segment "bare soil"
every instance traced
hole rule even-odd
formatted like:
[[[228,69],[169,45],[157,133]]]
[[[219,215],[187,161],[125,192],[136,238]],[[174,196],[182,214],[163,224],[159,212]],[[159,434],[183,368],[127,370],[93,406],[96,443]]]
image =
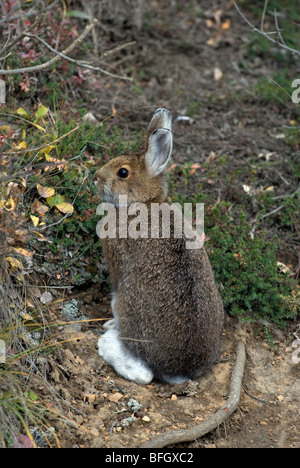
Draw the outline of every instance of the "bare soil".
[[[201,439],[184,445],[184,447],[222,448],[273,448],[277,447],[300,448],[299,432],[300,400],[300,368],[292,360],[294,337],[292,333],[293,327],[284,332],[277,330],[274,351],[266,344],[265,337],[260,334],[258,326],[242,324],[235,319],[227,316],[222,342],[221,362],[199,379],[182,384],[170,385],[155,381],[146,386],[137,385],[122,378],[97,355],[97,344],[100,326],[78,323],[72,323],[59,328],[59,339],[68,341],[61,346],[59,351],[39,361],[40,371],[47,376],[47,383],[37,374],[31,378],[42,399],[61,415],[61,421],[53,420],[53,424],[63,447],[104,447],[108,448],[137,447],[147,440],[165,431],[187,428],[196,425],[216,412],[226,401],[237,342],[241,339],[246,343],[247,359],[240,407],[224,425]],[[89,292],[81,296],[82,311],[89,317],[110,317],[109,303],[105,302],[101,304],[97,303],[97,292]],[[133,398],[139,404],[140,408],[130,406]],[[126,418],[137,418],[133,421]]]
[[[207,2],[198,1],[207,15],[196,17],[190,12],[175,9],[172,2],[150,2],[153,14],[151,25],[139,31],[124,26],[115,32],[118,41],[136,40],[136,44],[122,56],[122,65],[131,70],[139,87],[121,80],[107,79],[105,86],[95,87],[95,76],[91,73],[80,92],[89,104],[89,110],[100,120],[109,115],[114,107],[120,112],[113,120],[124,132],[124,138],[146,126],[153,110],[165,106],[173,113],[175,146],[172,163],[181,165],[190,161],[201,165],[211,159],[211,165],[203,171],[203,190],[222,199],[243,203],[247,196],[242,186],[251,182],[251,166],[269,154],[276,164],[257,169],[256,187],[276,186],[276,196],[296,191],[297,185],[291,163],[297,157],[297,148],[291,148],[282,136],[282,128],[298,115],[296,106],[289,102],[279,104],[272,100],[265,101],[251,89],[263,74],[269,74],[280,65],[272,57],[248,59],[247,47],[252,39],[249,30],[230,3],[222,0],[211,3],[209,15]],[[52,421],[63,447],[135,447],[164,431],[190,427],[204,420],[222,406],[227,395],[237,342],[240,338],[246,342],[247,360],[240,409],[221,427],[209,435],[184,446],[210,448],[229,447],[240,448],[287,447],[300,448],[299,428],[300,414],[300,367],[292,361],[294,334],[298,323],[290,323],[286,330],[274,330],[275,348],[269,347],[258,325],[240,323],[228,315],[223,335],[221,362],[203,377],[188,383],[171,386],[154,381],[151,385],[141,386],[123,379],[97,355],[97,341],[101,333],[101,322],[71,323],[58,328],[58,341],[65,341],[58,350],[39,362],[40,369],[46,380],[38,374],[32,376],[32,383],[45,401],[66,420]],[[81,313],[91,319],[111,318],[108,290],[93,286],[86,291],[74,290],[67,299],[77,298]],[[281,261],[293,268],[297,267],[299,255],[293,232],[280,232],[282,238]],[[228,162],[215,178],[210,177],[210,171],[216,169],[218,159],[225,154]],[[50,306],[52,320],[62,320],[61,310]],[[175,117],[190,113],[193,123],[178,122]],[[291,82],[300,69],[296,62],[290,64]],[[230,187],[224,181],[229,177],[242,167]],[[222,8],[221,23],[216,22],[212,14]],[[127,406],[132,398],[142,406],[138,409]],[[281,229],[270,223],[271,236]],[[255,208],[249,203],[249,214],[255,216]],[[231,20],[227,29],[220,24]],[[93,99],[86,97],[92,91]]]

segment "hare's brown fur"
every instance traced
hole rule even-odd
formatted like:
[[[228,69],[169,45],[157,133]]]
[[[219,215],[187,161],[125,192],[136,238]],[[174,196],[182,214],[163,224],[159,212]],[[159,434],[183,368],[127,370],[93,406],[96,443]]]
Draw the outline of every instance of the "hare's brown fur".
[[[197,249],[186,249],[186,237],[176,238],[172,234],[169,239],[142,238],[136,239],[126,238],[102,239],[102,246],[115,296],[114,305],[114,314],[118,317],[119,337],[123,347],[148,365],[156,377],[168,381],[170,376],[196,377],[218,360],[220,348],[220,339],[223,326],[223,308],[208,257],[204,247]],[[116,202],[116,195],[127,195],[129,202],[141,202],[146,204],[150,222],[151,202],[168,202],[167,175],[165,170],[154,177],[149,177],[149,171],[145,161],[147,146],[139,153],[115,158],[97,171],[96,175],[99,188],[107,201]],[[149,125],[148,138],[162,122],[154,118]],[[125,180],[117,178],[118,169],[125,167],[129,172],[129,177]],[[116,207],[117,217],[121,208]]]

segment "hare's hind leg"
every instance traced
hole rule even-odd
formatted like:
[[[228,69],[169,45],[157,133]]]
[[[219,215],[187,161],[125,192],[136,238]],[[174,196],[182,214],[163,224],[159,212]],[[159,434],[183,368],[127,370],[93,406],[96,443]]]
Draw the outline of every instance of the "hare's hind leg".
[[[111,328],[103,334],[101,338],[98,341],[98,347],[99,355],[108,363],[113,366],[116,371],[123,377],[139,384],[149,384],[153,378],[153,373],[146,363],[134,356],[123,346],[121,341],[119,338],[119,332],[116,328]]]
[[[103,326],[104,329],[107,330],[111,329],[115,329],[119,330],[119,320],[118,315],[115,310],[115,303],[116,297],[115,293],[112,293],[111,307],[113,315],[114,318],[107,321]]]
[[[182,376],[181,375],[175,376],[165,374],[161,374],[163,375],[160,375],[160,379],[165,382],[172,385],[175,384],[180,384],[186,382],[190,380],[188,377]]]

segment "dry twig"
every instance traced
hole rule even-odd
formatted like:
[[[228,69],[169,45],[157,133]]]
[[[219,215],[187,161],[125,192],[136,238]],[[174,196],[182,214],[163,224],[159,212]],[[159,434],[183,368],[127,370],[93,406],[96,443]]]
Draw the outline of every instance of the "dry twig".
[[[34,66],[17,69],[8,69],[0,70],[0,75],[7,75],[25,73],[31,72],[35,72],[40,70],[44,70],[50,67],[54,63],[58,61],[61,57],[56,50],[56,55],[48,61],[42,64]],[[83,40],[98,21],[95,17],[92,22],[87,25],[81,35],[71,44],[61,53],[65,56],[75,48]]]
[[[37,35],[29,32],[30,28],[22,33],[8,46],[6,46],[4,50],[10,49],[20,40],[25,36],[34,38],[40,42],[52,52],[56,55],[43,64],[16,69],[6,69],[0,70],[0,75],[8,75],[35,72],[49,68],[54,63],[61,59],[64,59],[73,63],[74,63],[83,68],[87,68],[92,70],[97,71],[114,78],[130,81],[132,81],[132,78],[115,74],[107,71],[100,67],[93,66],[83,61],[74,59],[68,56],[68,53],[72,51],[78,44],[80,44],[87,35],[94,27],[98,21],[95,17],[86,27],[80,36],[62,52],[60,52],[51,47],[46,41]],[[135,44],[135,40],[117,47],[112,51],[105,54],[108,55],[131,45]]]
[[[50,51],[58,55],[62,58],[73,63],[77,64],[79,67],[86,68],[96,71],[98,71],[111,77],[125,80],[132,81],[132,78],[127,77],[114,74],[103,69],[102,68],[91,65],[84,61],[74,59],[54,49],[45,41],[37,35],[35,34],[28,33],[26,36],[35,38],[48,48]],[[136,44],[135,43],[135,41],[124,44],[111,51],[113,54],[116,50],[120,50],[130,45]],[[110,55],[107,52],[106,55]]]
[[[212,431],[222,424],[238,407],[240,400],[241,387],[246,358],[245,345],[241,340],[237,347],[237,354],[235,364],[232,373],[228,400],[224,406],[208,419],[189,429],[185,429],[176,431],[168,431],[142,444],[139,448],[162,448],[171,445],[184,442],[189,442],[200,438],[206,434]]]
[[[294,49],[286,45],[283,39],[280,31],[278,27],[277,13],[275,13],[275,18],[276,28],[277,28],[275,32],[270,32],[268,33],[264,31],[264,22],[268,4],[268,0],[265,0],[263,12],[262,16],[261,21],[260,29],[255,26],[242,12],[235,1],[233,2],[236,9],[239,14],[243,19],[250,27],[254,31],[266,38],[270,42],[296,55],[300,55],[300,50]],[[277,34],[280,40],[273,39],[269,34]]]

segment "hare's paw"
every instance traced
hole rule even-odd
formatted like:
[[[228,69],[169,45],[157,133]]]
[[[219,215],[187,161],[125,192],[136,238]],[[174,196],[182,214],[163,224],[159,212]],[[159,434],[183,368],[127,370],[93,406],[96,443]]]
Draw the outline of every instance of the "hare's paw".
[[[174,384],[180,384],[189,381],[190,379],[184,376],[179,376],[181,375],[175,376],[164,374],[161,375],[161,380],[168,383],[169,384],[173,385]]]
[[[141,360],[132,355],[122,344],[118,337],[119,333],[117,329],[111,328],[98,340],[98,347],[99,355],[108,363],[113,366],[116,371],[123,377],[139,384],[149,384],[153,378],[153,374],[150,368]]]

